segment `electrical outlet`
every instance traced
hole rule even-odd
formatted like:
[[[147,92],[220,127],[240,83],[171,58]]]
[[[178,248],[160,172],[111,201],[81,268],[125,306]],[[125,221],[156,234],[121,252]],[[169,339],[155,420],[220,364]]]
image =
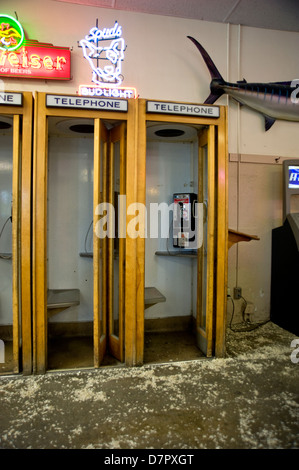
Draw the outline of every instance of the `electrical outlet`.
[[[242,291],[241,287],[235,287],[234,290],[234,299],[240,299],[242,295]]]
[[[230,297],[231,293],[230,295],[230,289],[231,288],[227,287],[227,297]]]

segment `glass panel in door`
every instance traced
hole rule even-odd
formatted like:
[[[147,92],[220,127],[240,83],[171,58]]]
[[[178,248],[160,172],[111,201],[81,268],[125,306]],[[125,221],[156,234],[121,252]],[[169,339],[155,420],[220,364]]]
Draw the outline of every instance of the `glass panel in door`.
[[[93,262],[94,284],[94,366],[99,367],[105,356],[107,345],[107,288],[108,284],[107,273],[107,237],[103,238],[99,232],[99,227],[105,211],[101,210],[101,205],[107,201],[107,179],[108,149],[108,132],[102,121],[95,119],[94,150],[94,213],[93,236]]]
[[[48,369],[67,369],[93,366],[93,291],[94,287],[93,270],[93,229],[94,167],[94,121],[90,119],[48,117],[48,149],[47,208],[47,347]]]
[[[198,277],[197,320],[196,324],[197,335],[197,345],[206,356],[212,356],[213,352],[212,336],[213,320],[214,260],[214,212],[215,184],[214,177],[215,171],[214,167],[215,163],[215,126],[211,126],[200,133],[199,138],[198,184],[199,185],[198,196],[199,203],[203,204],[203,221],[202,232],[202,243],[198,250]]]
[[[125,197],[126,192],[125,181],[125,124],[123,123],[110,130],[109,178],[109,201],[114,208],[114,228],[111,224],[111,230],[108,242],[108,276],[109,280],[108,297],[109,333],[109,349],[112,355],[123,362],[124,313],[125,299],[125,280],[124,276],[125,270],[125,212],[126,208]]]
[[[0,373],[19,373],[20,327],[20,299],[19,295],[20,277],[19,261],[20,239],[20,162],[21,140],[21,116],[16,116],[0,115],[0,141],[1,145],[0,160],[0,283],[1,287],[0,300]]]

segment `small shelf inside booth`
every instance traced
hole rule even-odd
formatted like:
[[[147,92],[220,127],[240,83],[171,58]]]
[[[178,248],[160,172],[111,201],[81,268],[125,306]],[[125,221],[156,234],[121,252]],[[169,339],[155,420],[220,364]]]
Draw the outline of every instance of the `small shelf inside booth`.
[[[193,258],[197,258],[197,250],[182,250],[176,251],[173,250],[169,251],[157,251],[156,250],[155,255],[160,256],[171,256],[182,257]]]
[[[144,298],[145,308],[147,308],[154,305],[158,303],[165,302],[166,300],[165,296],[156,288],[154,287],[145,287],[145,293]]]
[[[70,307],[80,305],[80,289],[48,289],[47,294],[47,304],[48,318]]]
[[[81,257],[93,258],[93,252],[80,252],[79,255]]]
[[[79,255],[81,257],[89,258],[93,258],[93,252],[80,252]],[[114,259],[118,259],[119,255],[118,251],[115,250],[114,253]]]

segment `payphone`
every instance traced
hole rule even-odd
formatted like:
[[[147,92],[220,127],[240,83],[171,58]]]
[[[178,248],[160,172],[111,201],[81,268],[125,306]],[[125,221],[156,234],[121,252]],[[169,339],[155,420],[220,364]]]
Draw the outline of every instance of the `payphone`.
[[[177,248],[184,249],[194,249],[196,240],[195,233],[196,220],[195,219],[196,215],[195,211],[196,209],[197,195],[193,193],[175,193],[173,196],[173,246]]]
[[[295,293],[297,292],[299,283],[299,207],[292,211],[292,206],[291,201],[293,197],[299,196],[299,159],[295,160],[285,160],[283,163],[283,225],[272,230],[272,257],[271,280],[271,321],[294,334],[299,335],[299,316],[298,309],[296,305]]]

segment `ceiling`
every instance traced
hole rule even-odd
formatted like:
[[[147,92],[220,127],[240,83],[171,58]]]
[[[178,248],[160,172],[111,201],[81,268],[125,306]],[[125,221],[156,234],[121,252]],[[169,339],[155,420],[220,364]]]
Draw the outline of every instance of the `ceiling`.
[[[67,3],[80,4],[89,6],[161,15],[224,23],[269,29],[299,32],[299,4],[298,0],[53,0]]]

